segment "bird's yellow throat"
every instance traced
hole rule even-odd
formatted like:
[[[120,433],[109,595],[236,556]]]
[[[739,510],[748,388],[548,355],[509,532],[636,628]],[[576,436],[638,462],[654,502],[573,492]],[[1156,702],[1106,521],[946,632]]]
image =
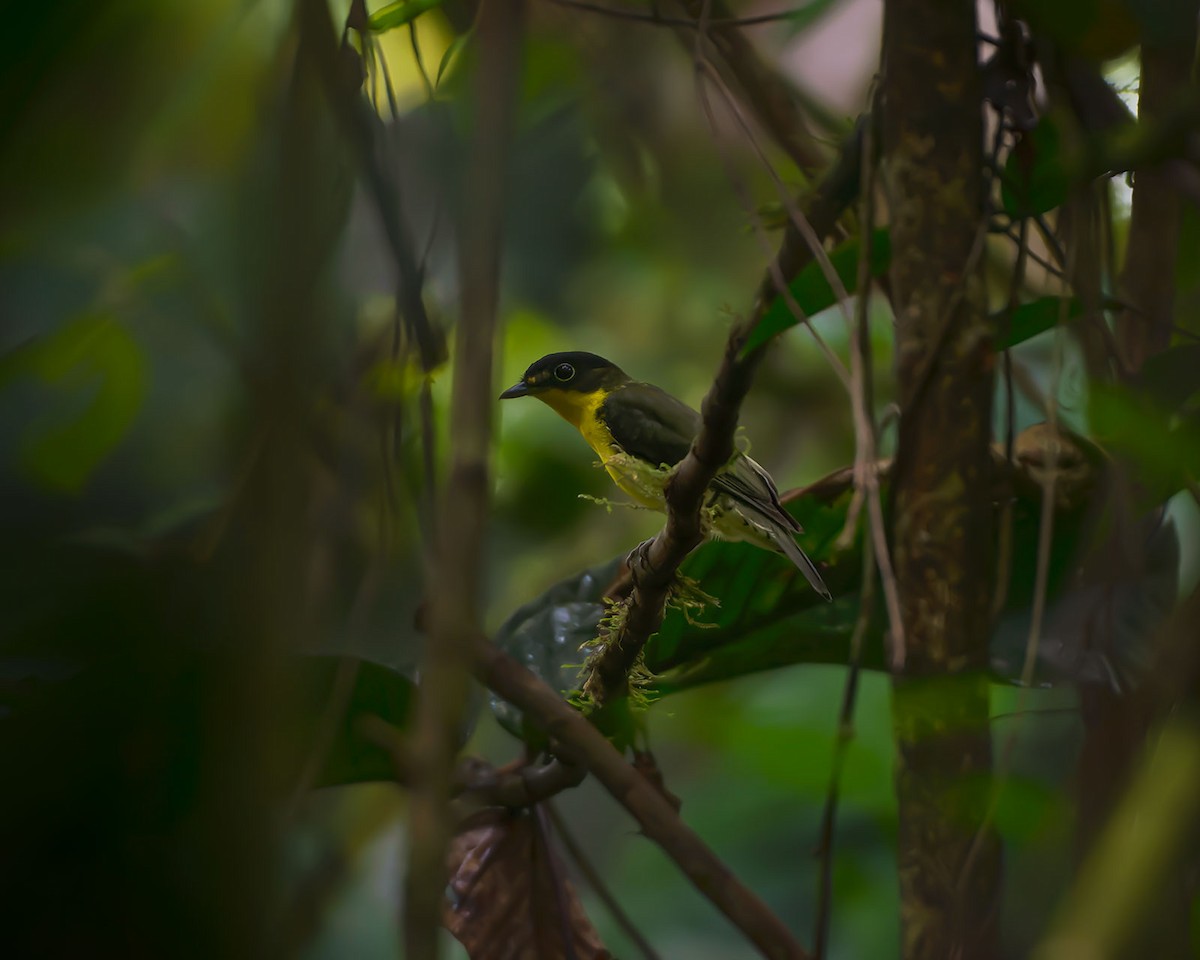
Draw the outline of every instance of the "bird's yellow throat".
[[[602,460],[606,460],[618,452],[610,432],[599,416],[599,410],[608,394],[608,390],[600,389],[588,393],[566,390],[553,389],[539,392],[536,396],[577,429]]]
[[[621,450],[601,416],[600,409],[610,391],[601,388],[589,393],[555,389],[542,391],[535,395],[576,428],[599,457],[606,471],[618,487],[642,505],[659,510],[663,510],[662,477],[653,465],[639,463]]]

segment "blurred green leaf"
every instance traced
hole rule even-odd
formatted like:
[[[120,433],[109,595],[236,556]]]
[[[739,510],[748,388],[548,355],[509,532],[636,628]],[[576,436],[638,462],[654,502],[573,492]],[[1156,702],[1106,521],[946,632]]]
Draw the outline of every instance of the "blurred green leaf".
[[[473,31],[469,30],[456,36],[445,51],[441,59],[436,73],[435,86],[440,86],[443,76],[472,37]]]
[[[1061,134],[1053,118],[1047,115],[1042,117],[1032,131],[1018,141],[1007,160],[1001,178],[1001,200],[1003,209],[1011,218],[1018,219],[1045,213],[1066,201],[1070,180],[1062,153]]]
[[[23,465],[39,481],[55,491],[78,492],[94,469],[120,442],[140,410],[146,391],[146,363],[141,347],[115,317],[107,313],[88,313],[76,318],[54,334],[19,348],[0,359],[0,389],[20,377],[31,377],[66,394],[64,406],[77,409],[81,399],[91,395],[82,410],[58,417],[59,423],[36,422],[26,431],[21,452]]]
[[[823,17],[837,4],[840,0],[811,0],[805,5],[795,8],[786,19],[791,35],[795,36],[801,34],[814,25]]]
[[[835,304],[838,300],[820,263],[814,261],[804,268],[789,286],[790,292],[805,317],[810,317]],[[800,323],[783,296],[774,300],[748,338],[744,350],[749,351],[764,343],[772,337]],[[830,263],[848,294],[856,292],[860,243],[858,237],[845,242],[829,254]],[[869,273],[872,278],[883,276],[890,264],[890,239],[887,230],[880,229],[873,232],[869,257]]]
[[[1138,377],[1138,384],[1147,397],[1162,410],[1174,414],[1182,413],[1190,400],[1200,394],[1200,342],[1176,345],[1147,359]]]
[[[1165,499],[1184,487],[1187,475],[1200,476],[1200,417],[1176,417],[1175,412],[1158,405],[1152,395],[1117,384],[1093,383],[1089,408],[1093,430],[1098,442],[1108,450],[1122,455],[1140,467],[1143,481],[1149,488],[1149,497],[1155,501]]]
[[[401,2],[392,3],[371,14],[369,20],[369,28],[376,33],[382,33],[408,24],[421,15],[441,5],[442,0],[401,0]]]
[[[322,738],[328,738],[325,760],[312,785],[317,787],[376,781],[394,781],[396,774],[393,760],[387,751],[363,737],[359,729],[361,718],[375,716],[400,730],[407,726],[413,699],[413,683],[395,669],[374,662],[351,657],[314,655],[300,658],[297,665],[298,682],[310,708],[304,713],[311,721],[311,727],[300,740],[308,750],[320,750]]]
[[[995,821],[997,829],[1006,842],[1018,845],[1026,845],[1039,838],[1049,825],[1059,823],[1064,813],[1062,800],[1051,786],[1043,781],[1031,778],[1009,775],[997,783],[998,789],[995,799]]]
[[[1002,339],[997,349],[1008,349],[1049,330],[1063,322],[1078,316],[1082,308],[1078,299],[1071,297],[1045,296],[1019,305],[1008,318],[1007,334]],[[1000,311],[992,316],[998,326],[1004,321],[1004,311]]]

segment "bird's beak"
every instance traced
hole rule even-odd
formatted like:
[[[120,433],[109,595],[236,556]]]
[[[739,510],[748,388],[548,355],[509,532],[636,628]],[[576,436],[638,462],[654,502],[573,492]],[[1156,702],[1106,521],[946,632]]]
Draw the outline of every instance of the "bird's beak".
[[[517,383],[500,394],[499,399],[510,399],[525,396],[529,394],[529,389],[527,384],[523,381]]]

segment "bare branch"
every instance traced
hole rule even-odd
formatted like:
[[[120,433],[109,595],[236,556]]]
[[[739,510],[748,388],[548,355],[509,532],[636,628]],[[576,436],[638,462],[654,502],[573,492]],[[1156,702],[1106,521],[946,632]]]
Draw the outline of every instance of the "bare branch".
[[[562,759],[585,767],[638,822],[646,836],[659,845],[696,887],[756,946],[764,957],[804,960],[810,956],[795,940],[785,924],[723,864],[698,835],[688,827],[651,782],[627,763],[607,739],[562,697],[511,657],[480,636],[475,639],[473,648],[475,676],[497,694],[521,709],[560,746],[557,751]]]

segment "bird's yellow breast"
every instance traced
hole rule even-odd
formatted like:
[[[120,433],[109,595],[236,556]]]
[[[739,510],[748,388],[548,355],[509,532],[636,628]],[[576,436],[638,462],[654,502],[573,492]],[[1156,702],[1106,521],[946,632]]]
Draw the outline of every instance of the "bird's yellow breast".
[[[640,503],[653,509],[663,510],[662,477],[659,471],[636,461],[624,452],[616,442],[601,416],[601,408],[609,392],[602,388],[589,393],[554,389],[540,392],[536,396],[577,429],[598,456],[613,481],[627,494]]]

